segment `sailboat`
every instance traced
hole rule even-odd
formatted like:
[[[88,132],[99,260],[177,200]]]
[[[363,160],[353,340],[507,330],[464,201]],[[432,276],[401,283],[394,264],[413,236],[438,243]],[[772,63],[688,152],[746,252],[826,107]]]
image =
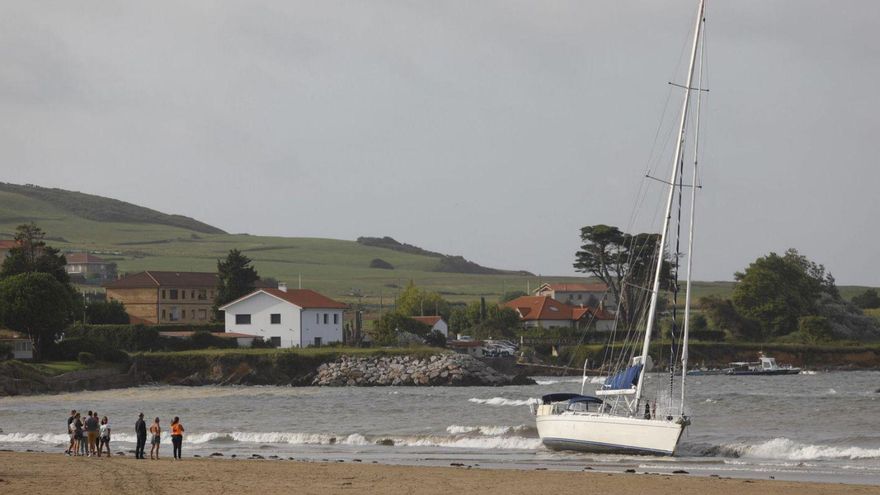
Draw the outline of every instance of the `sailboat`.
[[[587,380],[586,361],[580,394],[568,393],[545,395],[532,409],[535,414],[538,433],[544,445],[552,449],[631,454],[674,455],[683,433],[691,422],[685,408],[685,380],[687,369],[688,324],[690,315],[691,277],[694,219],[693,215],[697,177],[696,170],[698,148],[696,136],[694,140],[694,162],[688,235],[686,290],[683,331],[680,342],[681,372],[679,405],[674,403],[672,386],[676,366],[671,366],[669,392],[663,397],[649,397],[645,386],[646,374],[653,364],[649,352],[656,318],[664,262],[668,254],[677,257],[680,253],[667,253],[674,198],[679,197],[679,223],[681,212],[681,197],[685,187],[682,182],[686,135],[691,99],[697,99],[696,135],[699,131],[699,111],[702,77],[701,62],[697,86],[693,85],[698,53],[702,56],[702,41],[705,1],[699,0],[686,83],[680,86],[684,93],[670,179],[667,184],[665,210],[653,264],[651,288],[646,316],[639,321],[645,323],[640,353],[637,339],[632,343],[626,360],[618,356],[616,373],[610,375],[593,395],[583,395]],[[658,414],[658,401],[663,403]]]

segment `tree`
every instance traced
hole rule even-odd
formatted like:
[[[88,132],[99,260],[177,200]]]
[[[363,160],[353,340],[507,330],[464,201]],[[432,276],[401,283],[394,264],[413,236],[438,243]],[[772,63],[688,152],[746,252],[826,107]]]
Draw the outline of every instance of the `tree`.
[[[779,337],[797,330],[799,317],[816,314],[816,302],[822,293],[839,300],[839,295],[832,276],[825,273],[824,266],[813,263],[793,249],[789,249],[782,257],[773,252],[756,260],[743,272],[734,274],[738,282],[733,292],[733,303],[738,313],[759,323],[764,338]]]
[[[429,333],[432,328],[428,325],[413,319],[408,316],[395,312],[389,312],[381,316],[378,320],[374,321],[373,327],[367,331],[373,342],[382,345],[396,345],[398,332],[406,332],[425,338]]]
[[[214,302],[215,319],[222,320],[222,314],[218,308],[247,294],[253,290],[255,284],[260,278],[256,270],[251,266],[252,260],[236,249],[231,249],[225,260],[218,260],[217,264],[218,274],[218,287]]]
[[[31,272],[47,273],[63,284],[69,284],[69,277],[65,270],[66,260],[59,250],[46,245],[45,240],[45,233],[33,223],[18,225],[14,238],[16,246],[10,249],[0,268],[0,278]]]
[[[130,319],[126,311],[123,303],[119,301],[98,301],[86,305],[85,308],[87,323],[94,324],[130,324]]]
[[[512,337],[520,326],[519,316],[517,312],[511,308],[493,304],[486,306],[482,300],[473,302],[464,307],[457,307],[451,313],[449,323],[451,331],[461,333],[465,332],[479,338],[488,337]]]
[[[409,316],[444,316],[444,318],[449,316],[449,303],[437,292],[426,291],[418,288],[411,280],[407,286],[400,294],[396,300],[396,304],[395,309],[398,313]]]
[[[43,273],[25,273],[8,277],[0,281],[0,322],[8,328],[28,335],[33,343],[35,359],[39,359],[45,347],[55,340],[72,320],[73,304],[70,289],[50,275]]]
[[[862,309],[871,309],[880,308],[880,296],[875,288],[869,288],[862,293],[857,295],[852,298],[852,303]]]
[[[637,310],[646,300],[648,292],[646,288],[650,287],[653,281],[656,253],[660,238],[659,234],[649,234],[645,233],[633,235],[621,232],[617,227],[600,224],[582,227],[580,236],[583,243],[580,250],[576,252],[574,266],[577,271],[592,274],[607,285],[611,294],[619,304],[621,321],[628,325],[638,318]],[[667,288],[671,286],[672,278],[671,263],[665,258],[661,270],[661,286]]]
[[[827,318],[820,316],[806,316],[799,319],[798,324],[800,334],[804,341],[811,344],[814,344],[831,341],[833,338],[833,334],[830,323]]]
[[[700,305],[711,322],[713,329],[728,332],[734,340],[757,341],[763,341],[764,337],[761,333],[761,326],[756,322],[744,317],[738,313],[732,302],[728,299],[722,299],[717,296],[708,296],[700,299]]]

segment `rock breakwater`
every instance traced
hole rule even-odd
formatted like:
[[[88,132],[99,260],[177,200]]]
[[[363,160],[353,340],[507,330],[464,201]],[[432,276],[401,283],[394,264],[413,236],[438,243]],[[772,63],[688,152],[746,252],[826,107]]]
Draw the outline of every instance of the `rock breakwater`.
[[[475,358],[460,354],[439,354],[426,357],[400,356],[365,357],[353,357],[343,356],[334,362],[322,364],[318,369],[312,384],[319,386],[496,386],[535,383],[525,376],[509,376],[502,374]]]

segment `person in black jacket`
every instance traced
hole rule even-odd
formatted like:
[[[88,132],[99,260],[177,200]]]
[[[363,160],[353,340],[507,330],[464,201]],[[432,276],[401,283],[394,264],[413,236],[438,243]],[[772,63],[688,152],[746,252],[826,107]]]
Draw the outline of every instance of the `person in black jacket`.
[[[141,411],[135,424],[136,440],[136,448],[135,453],[137,459],[144,459],[144,452],[147,435],[147,428],[144,419],[144,415]]]

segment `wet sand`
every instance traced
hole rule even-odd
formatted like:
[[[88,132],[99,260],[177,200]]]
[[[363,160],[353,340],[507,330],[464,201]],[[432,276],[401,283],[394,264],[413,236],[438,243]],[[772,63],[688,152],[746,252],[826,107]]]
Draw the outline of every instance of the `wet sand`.
[[[754,495],[880,494],[880,487],[871,486],[761,480],[724,479],[676,475],[616,474],[582,472],[495,470],[458,467],[418,467],[352,463],[317,463],[296,461],[186,458],[175,462],[169,457],[156,461],[135,459],[129,456],[108,458],[73,458],[60,454],[0,452],[0,493],[112,493],[190,494],[257,493],[263,495],[297,493],[304,494],[354,493],[361,494],[510,494],[514,493],[547,494],[565,493],[723,495]]]

